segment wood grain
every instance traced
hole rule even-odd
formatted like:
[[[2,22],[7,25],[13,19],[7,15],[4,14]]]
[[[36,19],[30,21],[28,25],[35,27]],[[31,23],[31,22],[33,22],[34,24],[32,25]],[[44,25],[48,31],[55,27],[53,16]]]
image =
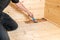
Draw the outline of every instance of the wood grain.
[[[60,1],[58,0],[46,0],[45,3],[45,18],[46,18],[51,21],[59,25],[60,25]]]

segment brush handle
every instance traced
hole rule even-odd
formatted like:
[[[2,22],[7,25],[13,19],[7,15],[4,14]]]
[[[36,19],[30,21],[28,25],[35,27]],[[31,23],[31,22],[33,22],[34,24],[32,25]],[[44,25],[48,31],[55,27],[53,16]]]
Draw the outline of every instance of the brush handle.
[[[33,18],[32,19],[34,23],[37,23],[37,21],[34,21],[37,19]]]
[[[29,15],[32,19],[33,22],[36,23],[37,23],[36,19],[32,16],[32,17]]]
[[[32,18],[32,20],[35,20],[35,18]]]

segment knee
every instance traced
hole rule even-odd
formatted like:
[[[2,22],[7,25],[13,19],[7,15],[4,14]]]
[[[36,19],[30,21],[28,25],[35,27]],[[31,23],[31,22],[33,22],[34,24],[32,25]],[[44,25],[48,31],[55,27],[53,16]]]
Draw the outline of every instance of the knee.
[[[13,26],[12,30],[16,30],[18,28],[18,24],[17,24]]]
[[[11,26],[8,25],[5,27],[7,31],[13,31],[17,29],[18,28],[18,24],[14,24],[16,25],[9,25]]]
[[[16,25],[10,27],[12,28],[8,29],[8,31],[12,31],[17,29],[18,27],[17,23]]]

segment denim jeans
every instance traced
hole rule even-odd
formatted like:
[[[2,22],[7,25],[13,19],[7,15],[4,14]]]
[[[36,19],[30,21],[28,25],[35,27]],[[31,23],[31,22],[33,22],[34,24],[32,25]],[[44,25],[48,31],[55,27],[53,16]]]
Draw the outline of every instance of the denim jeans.
[[[8,37],[7,31],[11,31],[17,29],[18,25],[9,15],[3,12],[0,12],[0,40],[9,40],[9,35]]]
[[[0,40],[10,40],[10,39],[6,30],[0,22]]]

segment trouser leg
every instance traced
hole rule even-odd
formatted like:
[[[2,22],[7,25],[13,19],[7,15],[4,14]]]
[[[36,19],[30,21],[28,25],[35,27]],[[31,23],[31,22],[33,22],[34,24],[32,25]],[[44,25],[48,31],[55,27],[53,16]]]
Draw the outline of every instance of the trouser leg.
[[[9,15],[3,12],[2,13],[1,17],[2,21],[1,22],[6,29],[7,31],[11,31],[17,29],[18,25]]]
[[[0,22],[0,40],[10,40],[8,34],[6,30]]]

